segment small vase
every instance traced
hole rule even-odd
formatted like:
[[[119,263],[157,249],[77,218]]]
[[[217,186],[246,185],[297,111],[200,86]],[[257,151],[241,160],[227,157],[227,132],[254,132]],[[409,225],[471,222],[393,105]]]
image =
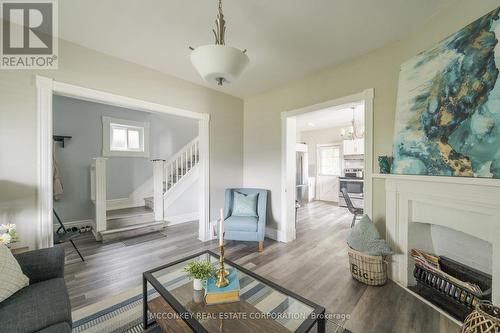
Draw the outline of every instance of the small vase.
[[[200,279],[194,279],[193,282],[193,289],[198,291],[203,289],[203,281]]]
[[[381,174],[388,174],[391,172],[391,168],[392,158],[388,156],[380,156],[379,155],[378,160],[380,171]]]

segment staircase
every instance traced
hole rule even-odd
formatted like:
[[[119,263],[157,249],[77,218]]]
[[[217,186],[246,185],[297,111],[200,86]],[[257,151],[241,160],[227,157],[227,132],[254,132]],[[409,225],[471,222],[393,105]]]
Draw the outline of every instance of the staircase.
[[[167,223],[163,218],[164,214],[164,204],[172,193],[178,188],[182,188],[181,184],[195,172],[199,163],[199,145],[198,138],[195,139],[182,148],[168,160],[152,160],[154,168],[154,176],[143,184],[141,191],[135,195],[140,195],[144,200],[144,206],[112,210],[107,211],[105,219],[106,221],[104,230],[99,231],[100,238],[104,242],[132,237],[153,232],[161,231],[166,227]],[[160,199],[155,206],[155,197]],[[149,195],[142,195],[148,192]]]
[[[101,237],[103,242],[133,237],[135,236],[163,230],[166,226],[164,221],[154,221],[154,211],[148,207],[135,207],[133,208],[127,208],[107,211],[107,230],[101,232]]]
[[[163,195],[165,200],[169,194],[198,166],[199,162],[198,137],[182,149],[167,162],[164,165]],[[154,196],[152,195],[144,198],[145,206],[154,209]]]

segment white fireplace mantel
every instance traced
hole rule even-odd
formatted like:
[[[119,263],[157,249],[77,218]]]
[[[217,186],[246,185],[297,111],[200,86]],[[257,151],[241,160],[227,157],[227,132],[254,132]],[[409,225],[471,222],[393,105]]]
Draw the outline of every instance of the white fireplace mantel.
[[[411,261],[409,255],[410,246],[415,243],[414,239],[420,231],[419,227],[426,224],[440,226],[456,230],[491,244],[493,288],[492,302],[500,305],[500,179],[485,179],[454,177],[442,177],[374,174],[373,178],[380,178],[385,180],[386,201],[386,239],[395,252],[390,263],[389,272],[391,279],[404,287],[408,287],[411,277]]]

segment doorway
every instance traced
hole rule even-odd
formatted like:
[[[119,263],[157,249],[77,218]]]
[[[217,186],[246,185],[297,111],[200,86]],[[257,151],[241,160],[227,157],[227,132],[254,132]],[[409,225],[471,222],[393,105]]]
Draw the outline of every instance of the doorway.
[[[38,182],[38,203],[39,217],[37,225],[37,248],[51,247],[53,243],[53,172],[52,168],[53,152],[53,126],[52,122],[53,116],[53,95],[66,97],[108,105],[159,114],[167,114],[194,119],[198,121],[199,144],[200,196],[198,238],[203,241],[211,239],[209,224],[209,115],[176,108],[127,97],[73,85],[56,81],[50,78],[36,76],[38,121],[38,163],[39,167]]]
[[[338,206],[345,204],[340,193],[340,187],[345,177],[357,176],[361,175],[362,180],[361,193],[356,193],[361,199],[365,214],[371,217],[372,211],[372,174],[373,158],[372,154],[373,134],[373,89],[368,89],[360,93],[295,110],[282,112],[282,196],[281,209],[285,241],[293,241],[296,237],[296,221],[297,207],[302,206],[297,201],[297,171],[296,158],[298,145],[306,145],[309,159],[308,163],[309,177],[308,181],[309,201],[315,200]],[[315,135],[316,139],[307,138],[307,133],[315,129],[322,130],[330,136],[326,139],[321,139],[321,135]],[[332,129],[336,119],[340,120],[337,127]],[[357,128],[357,133],[353,133],[352,127]],[[332,139],[332,133],[337,137]],[[362,117],[362,126],[359,122]]]

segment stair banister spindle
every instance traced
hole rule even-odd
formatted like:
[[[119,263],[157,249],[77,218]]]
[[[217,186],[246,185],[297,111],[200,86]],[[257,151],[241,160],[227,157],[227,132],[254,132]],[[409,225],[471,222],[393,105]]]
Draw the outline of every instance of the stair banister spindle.
[[[168,192],[169,186],[169,185],[171,177],[171,165],[169,162],[166,166],[167,170],[166,183],[166,188]]]
[[[192,170],[193,165],[192,154],[193,150],[193,146],[191,145],[189,148],[190,153],[189,155],[189,159],[190,167]]]
[[[178,158],[179,162],[179,173],[178,182],[182,177],[182,154],[180,154]]]
[[[176,159],[176,180],[175,182],[177,183],[179,179],[179,170],[178,163],[178,159]]]
[[[186,152],[184,151],[182,155],[183,155],[184,163],[183,162],[184,170],[183,175],[185,175],[188,171],[187,156]]]

